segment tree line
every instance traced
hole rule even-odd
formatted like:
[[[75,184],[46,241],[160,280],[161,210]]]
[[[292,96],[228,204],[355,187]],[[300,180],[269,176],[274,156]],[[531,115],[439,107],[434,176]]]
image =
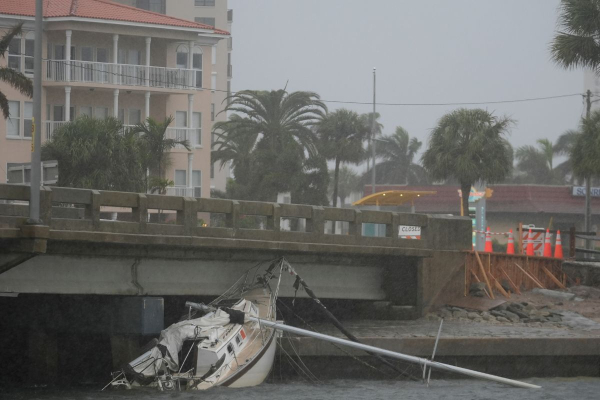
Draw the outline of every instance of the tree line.
[[[290,191],[294,203],[327,205],[331,196],[334,207],[352,191],[369,182],[374,168],[377,183],[417,185],[437,183],[453,183],[468,191],[475,182],[499,183],[573,184],[600,178],[600,112],[588,112],[576,128],[564,133],[555,143],[541,138],[535,144],[513,149],[506,137],[515,121],[505,117],[499,117],[481,109],[458,109],[441,117],[429,136],[427,147],[419,160],[417,156],[423,144],[400,126],[393,133],[385,136],[377,114],[359,114],[346,108],[330,112],[317,94],[312,92],[260,91],[245,90],[230,96],[224,112],[230,112],[229,120],[214,124],[212,162],[221,165],[229,162],[235,177],[228,182],[226,192],[214,192],[213,196],[252,200],[275,201],[278,193]],[[167,138],[166,131],[173,118],[160,122],[150,119],[132,129],[126,129],[115,119],[98,120],[83,117],[66,124],[55,132],[42,148],[42,158],[59,160],[59,186],[143,192],[148,190],[163,194],[172,183],[164,174],[169,162],[169,150],[176,146],[190,147],[187,141]],[[600,47],[596,39],[600,34],[600,0],[562,0],[559,10],[559,29],[550,47],[552,59],[563,68],[591,67],[600,76]],[[0,79],[28,96],[32,94],[31,81],[21,73],[6,67],[0,67]],[[0,56],[4,55],[11,40],[22,31],[20,23],[0,38]],[[0,91],[0,109],[6,119],[9,115],[8,98]],[[348,166],[366,162],[368,167],[362,177]],[[557,165],[555,159],[564,155],[567,160]],[[332,163],[334,170],[328,171],[328,162]],[[376,160],[368,158],[374,151]]]

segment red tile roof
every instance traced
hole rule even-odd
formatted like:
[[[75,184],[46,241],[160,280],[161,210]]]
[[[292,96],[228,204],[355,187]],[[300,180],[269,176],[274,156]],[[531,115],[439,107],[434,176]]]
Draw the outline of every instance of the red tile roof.
[[[539,213],[562,214],[582,214],[585,202],[585,196],[572,196],[572,186],[519,185],[494,185],[489,187],[494,190],[492,197],[487,200],[487,212],[492,213]],[[424,196],[415,202],[416,212],[427,213],[438,213],[459,214],[460,208],[459,186],[449,185],[414,186],[388,185],[376,185],[376,191],[399,190],[435,191],[437,195]],[[600,209],[600,198],[592,197],[592,207],[596,214]],[[367,185],[364,189],[365,196],[371,194],[371,186]]]
[[[171,17],[158,13],[147,11],[113,2],[109,0],[44,0],[44,18],[48,20],[67,17],[97,19],[170,26],[196,29],[209,30],[217,34],[230,35],[227,31],[217,29],[208,25]],[[35,17],[35,0],[0,0],[0,14]]]

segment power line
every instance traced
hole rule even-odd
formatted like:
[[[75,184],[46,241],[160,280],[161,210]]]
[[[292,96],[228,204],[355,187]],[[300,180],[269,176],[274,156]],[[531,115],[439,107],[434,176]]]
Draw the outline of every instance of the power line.
[[[474,102],[460,102],[438,103],[387,103],[377,102],[376,105],[391,106],[447,106],[470,105],[500,104],[507,103],[512,103],[536,101],[570,97],[583,95],[580,93],[573,93],[569,94],[551,96],[530,98],[507,100],[486,101]],[[334,103],[349,104],[372,105],[372,102],[358,102],[352,101],[330,100],[320,100],[324,102]]]
[[[400,103],[376,102],[375,105],[388,106],[450,106],[473,105],[499,104],[516,103],[548,100],[578,96],[582,96],[582,93],[572,93],[568,94],[549,96],[517,99],[505,100],[498,100],[471,102],[424,103]],[[94,71],[105,74],[125,78],[129,78],[144,81],[151,78],[129,75],[95,68],[87,65],[73,64],[73,61],[44,59],[44,60],[62,65],[67,65],[87,71]],[[177,88],[200,90],[207,90],[232,94],[236,94],[237,92],[213,88],[208,88],[185,84],[186,83],[177,83]],[[366,105],[372,105],[374,102],[344,101],[346,100],[327,100],[321,99],[322,102],[327,103]],[[106,64],[109,65],[127,65],[125,64]],[[146,66],[140,65],[139,68],[146,68]]]

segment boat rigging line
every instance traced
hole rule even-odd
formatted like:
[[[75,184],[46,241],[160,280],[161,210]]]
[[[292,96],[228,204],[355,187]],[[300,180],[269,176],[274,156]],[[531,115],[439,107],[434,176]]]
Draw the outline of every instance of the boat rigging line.
[[[294,287],[297,291],[300,285],[301,285],[312,300],[318,305],[321,312],[332,322],[334,326],[350,340],[357,343],[362,343],[355,336],[344,327],[341,323],[326,307],[317,297],[314,292],[303,279],[294,269],[284,257],[280,258],[284,264],[284,269],[297,278],[294,283]],[[371,355],[377,358],[381,362],[398,373],[411,379],[417,380],[417,379],[398,368],[380,355],[367,352]]]

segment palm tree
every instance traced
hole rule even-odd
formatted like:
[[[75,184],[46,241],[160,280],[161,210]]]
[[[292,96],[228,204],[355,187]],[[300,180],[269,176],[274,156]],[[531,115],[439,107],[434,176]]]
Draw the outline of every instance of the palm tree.
[[[247,184],[251,175],[252,167],[252,152],[255,146],[258,135],[256,132],[246,130],[242,128],[238,130],[214,132],[217,139],[212,143],[211,162],[215,163],[219,162],[221,169],[227,162],[231,162],[231,168],[238,184]],[[232,115],[229,121],[237,121],[242,118],[237,115]],[[221,124],[218,126],[229,128],[236,125]]]
[[[87,117],[80,117],[56,130],[51,138],[42,146],[42,160],[57,160],[59,170],[57,186],[106,190],[129,191],[138,192],[143,191],[145,186],[144,182],[145,178],[144,158],[138,138],[128,133],[122,134],[122,124],[114,118],[101,119],[95,119]]]
[[[364,156],[363,142],[367,135],[367,131],[362,121],[357,113],[346,109],[341,109],[328,114],[322,121],[319,126],[319,131],[321,150],[327,160],[334,160],[335,163],[333,181],[333,207],[337,207],[338,189],[338,183],[341,163],[358,163],[362,161]]]
[[[5,82],[17,90],[24,95],[31,97],[33,96],[33,85],[30,79],[20,72],[8,67],[0,67],[0,81]],[[4,57],[9,46],[14,37],[20,35],[22,31],[23,22],[21,22],[6,33],[0,40],[0,57]],[[10,116],[8,99],[5,94],[0,91],[0,108],[6,120]]]
[[[398,125],[394,134],[390,136],[384,136],[377,141],[376,152],[379,160],[376,166],[376,176],[378,183],[418,184],[427,183],[426,173],[423,167],[413,162],[414,158],[423,144],[416,138],[411,138],[406,130]],[[368,181],[371,171],[367,170],[364,175],[363,181]]]
[[[554,155],[558,152],[556,147],[549,139],[540,139],[536,141],[539,148],[529,145],[519,147],[515,152],[515,156],[517,160],[517,168],[519,175],[515,178],[525,183],[554,184],[559,184],[564,182],[561,176],[561,172],[553,167],[553,163],[554,159]]]
[[[155,174],[153,186],[160,187],[167,182],[161,182],[164,178],[164,170],[169,163],[170,159],[169,150],[177,146],[182,146],[189,151],[191,150],[188,139],[169,138],[167,130],[169,126],[173,121],[173,117],[169,115],[161,124],[149,117],[146,121],[135,126],[130,129],[130,134],[135,135],[139,135],[145,149],[146,158],[145,165]]]
[[[299,187],[300,182],[304,185],[311,185],[316,182],[306,182],[306,178],[312,179],[314,170],[312,166],[318,157],[317,144],[317,136],[314,128],[324,116],[327,110],[325,105],[316,93],[308,92],[294,92],[288,94],[285,90],[267,91],[255,91],[245,90],[228,97],[230,103],[224,110],[237,113],[238,117],[232,117],[228,120],[214,125],[213,132],[224,132],[228,135],[250,135],[246,146],[252,149],[252,170],[248,180],[248,196],[254,200],[274,201],[278,192],[292,191]],[[256,142],[251,147],[253,137]],[[313,171],[307,177],[307,171]],[[325,167],[325,181],[327,171]],[[324,181],[320,176],[319,181]]]
[[[559,65],[566,69],[572,68],[583,67],[589,68],[593,70],[598,74],[600,65],[600,46],[597,41],[600,34],[600,0],[562,0],[560,5],[559,30],[555,36],[550,49],[553,60]]]
[[[562,156],[569,156],[578,134],[578,130],[568,130],[559,137],[554,145],[555,154]],[[572,167],[570,159],[567,159],[557,166],[555,168],[559,176],[561,176],[564,182],[571,184],[575,183],[577,179],[573,173]]]
[[[428,148],[422,156],[422,162],[424,167],[434,180],[441,180],[453,177],[459,181],[462,193],[463,210],[468,210],[468,194],[472,185],[480,180],[489,183],[503,180],[509,173],[512,167],[512,149],[509,143],[504,137],[513,121],[505,117],[499,119],[484,109],[466,109],[462,108],[445,115],[440,120],[432,132],[429,139]]]
[[[600,177],[600,111],[595,111],[587,118],[582,119],[579,130],[575,135],[574,143],[570,151],[570,159],[574,175],[580,178],[584,178],[588,180],[595,177]]]
[[[368,133],[368,137],[367,150],[366,152],[367,156],[367,169],[371,169],[371,164],[375,164],[372,156],[372,150],[371,146],[373,141],[376,137],[381,135],[383,130],[384,126],[378,121],[381,115],[378,112],[374,113],[370,112],[370,113],[361,114],[360,118],[364,126]],[[373,115],[375,120],[375,124],[373,127]]]
[[[560,7],[559,24],[560,28],[551,45],[551,56],[557,64],[566,69],[582,67],[592,69],[598,76],[600,72],[600,45],[598,41],[600,34],[600,0],[562,0]],[[586,206],[585,217],[587,231],[591,226],[591,177],[587,177],[586,182]],[[584,177],[580,170],[574,174]],[[571,156],[571,161],[575,161]]]
[[[242,118],[233,119],[215,124],[214,131],[222,130],[228,132],[243,130],[261,135],[260,142],[266,142],[272,152],[280,151],[285,145],[291,142],[297,143],[301,151],[307,150],[310,154],[315,152],[315,136],[310,127],[319,122],[324,116],[327,109],[316,93],[300,91],[287,94],[286,90],[264,91],[243,90],[228,97],[229,103],[224,111],[239,113]]]
[[[360,176],[352,169],[347,166],[342,166],[339,171],[338,184],[338,196],[340,200],[341,207],[345,207],[345,200],[352,192],[360,190],[361,182]],[[330,179],[330,193],[333,193],[334,188],[332,183],[334,179]],[[330,171],[330,175],[334,175],[334,171]]]

